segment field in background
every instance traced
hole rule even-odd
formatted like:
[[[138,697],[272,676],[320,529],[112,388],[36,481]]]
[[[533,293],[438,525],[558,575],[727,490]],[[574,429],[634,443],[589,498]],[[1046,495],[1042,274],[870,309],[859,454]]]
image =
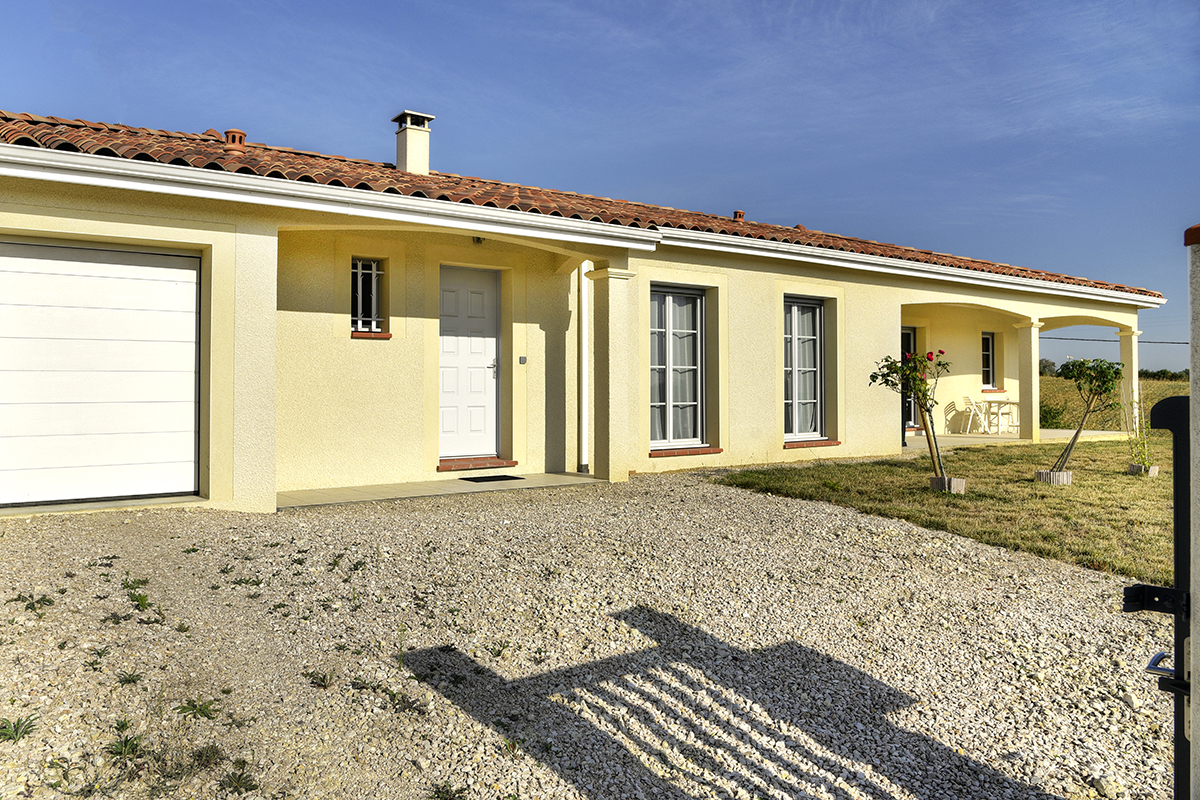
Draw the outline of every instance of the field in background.
[[[1041,404],[1043,408],[1063,409],[1060,425],[1047,425],[1043,416],[1043,427],[1075,428],[1083,411],[1083,404],[1073,382],[1064,378],[1041,376],[1040,381]],[[1141,384],[1143,406],[1147,415],[1154,404],[1165,397],[1190,394],[1187,381],[1163,381],[1142,379]],[[1089,430],[1121,431],[1126,429],[1121,408],[1093,414],[1086,425]]]

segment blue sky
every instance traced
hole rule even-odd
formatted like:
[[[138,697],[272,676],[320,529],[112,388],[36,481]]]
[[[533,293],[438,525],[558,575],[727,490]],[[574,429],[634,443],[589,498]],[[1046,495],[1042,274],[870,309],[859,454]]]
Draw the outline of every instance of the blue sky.
[[[549,2],[382,2],[107,2],[8,3],[0,13],[6,50],[0,109],[186,131],[241,127],[253,141],[387,161],[394,159],[393,116],[404,107],[434,114],[431,163],[438,170],[723,214],[743,208],[748,219],[810,228],[1154,289],[1170,299],[1162,309],[1142,313],[1143,340],[1188,340],[1185,228],[1200,222],[1200,5],[1193,0],[1077,2],[907,2]],[[1103,337],[1114,344],[1043,341],[1043,355],[1060,362],[1070,355],[1118,357],[1112,330],[1075,327],[1046,335]],[[1187,347],[1143,344],[1143,367],[1183,369]]]

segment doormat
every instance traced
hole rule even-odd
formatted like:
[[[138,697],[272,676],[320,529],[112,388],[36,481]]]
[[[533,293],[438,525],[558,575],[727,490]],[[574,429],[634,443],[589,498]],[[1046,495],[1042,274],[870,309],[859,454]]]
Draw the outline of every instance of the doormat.
[[[498,475],[491,476],[464,477],[459,479],[461,480],[476,483],[481,483],[501,481],[515,481],[524,480],[524,478],[518,476]]]

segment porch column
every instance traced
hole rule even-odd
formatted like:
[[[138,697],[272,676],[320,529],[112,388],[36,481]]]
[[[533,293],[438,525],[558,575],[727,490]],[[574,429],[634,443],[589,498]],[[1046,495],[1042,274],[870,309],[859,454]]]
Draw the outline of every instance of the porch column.
[[[634,462],[634,448],[639,439],[636,411],[640,408],[637,374],[643,359],[639,348],[641,325],[638,315],[636,272],[627,268],[628,261],[622,258],[620,262],[596,260],[596,268],[585,275],[594,282],[594,312],[595,416],[594,468],[596,476],[611,482],[627,481]]]
[[[1123,366],[1122,393],[1122,402],[1127,403],[1132,402],[1132,415],[1140,414],[1138,401],[1140,397],[1139,362],[1138,355],[1138,337],[1142,332],[1131,329],[1123,329],[1116,332],[1120,339],[1120,359]]]
[[[1018,330],[1019,364],[1019,393],[1020,415],[1019,438],[1033,442],[1040,442],[1040,385],[1039,381],[1040,339],[1039,329],[1045,324],[1035,320],[1017,323],[1013,326]]]

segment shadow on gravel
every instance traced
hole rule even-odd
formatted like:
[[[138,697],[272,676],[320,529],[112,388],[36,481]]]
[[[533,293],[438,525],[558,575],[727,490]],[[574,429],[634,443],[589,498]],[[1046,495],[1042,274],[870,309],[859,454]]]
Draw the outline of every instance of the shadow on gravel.
[[[854,800],[861,798],[999,798],[1047,800],[1058,797],[1014,780],[968,758],[934,740],[896,727],[884,715],[913,702],[909,697],[854,668],[793,642],[756,652],[737,649],[669,615],[642,606],[612,615],[657,641],[657,647],[510,682],[450,645],[406,653],[406,664],[466,712],[504,736],[509,756],[537,758],[589,798],[832,798]],[[539,796],[538,786],[520,787],[519,797]]]

